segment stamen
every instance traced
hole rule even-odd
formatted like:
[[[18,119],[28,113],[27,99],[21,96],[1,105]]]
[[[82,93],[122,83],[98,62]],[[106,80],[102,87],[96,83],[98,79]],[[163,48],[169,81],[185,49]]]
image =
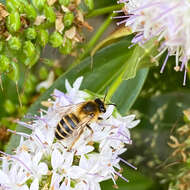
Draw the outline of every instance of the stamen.
[[[179,63],[179,59],[178,61],[179,55],[179,47],[177,47],[176,56],[175,55],[176,61],[176,67],[178,67]]]
[[[127,48],[129,49],[135,46],[137,43],[134,43],[132,44]]]
[[[128,19],[126,19],[122,21],[116,23],[118,26],[126,22]]]
[[[47,147],[44,145],[46,144],[42,142],[42,141],[36,133],[35,136],[43,147]]]
[[[118,172],[114,171],[114,173],[122,179],[127,182],[129,182],[129,180],[124,177]]]
[[[116,10],[118,11],[113,11],[113,13],[123,13],[125,11],[121,10]]]
[[[127,139],[129,143],[131,143],[131,139],[125,134],[120,131],[118,131],[118,135],[119,134],[123,136]]]
[[[154,57],[152,58],[156,59],[162,55],[167,49],[167,48],[166,46],[163,50]]]
[[[117,2],[118,4],[123,3],[125,3],[129,1],[130,0],[118,0]]]
[[[143,38],[143,33],[140,33],[138,34],[133,38],[131,42],[134,44],[136,44],[142,40]]]
[[[111,19],[116,19],[127,18],[131,17],[128,15],[121,15],[123,16],[119,16],[111,17]]]
[[[154,22],[157,20],[158,20],[162,19],[165,15],[166,17],[166,14],[170,12],[176,8],[181,4],[179,2],[178,4],[166,10],[159,15],[151,21]]]
[[[20,132],[17,132],[9,129],[6,131],[8,131],[14,134],[22,136],[26,138],[30,138],[30,135]]]
[[[185,57],[184,56],[180,69],[180,71],[182,71],[184,67],[187,62],[187,58]]]
[[[118,157],[121,161],[129,166],[134,169],[137,170],[137,168],[122,158]]]
[[[116,183],[116,180],[114,178],[114,174],[112,174],[111,177],[114,184],[114,185],[118,185]]]
[[[187,69],[185,69],[184,74],[183,86],[187,85],[186,84],[186,81]]]
[[[23,165],[26,170],[29,170],[27,171],[31,174],[33,174],[32,170],[26,166],[24,162],[15,156],[10,155],[11,157],[12,158],[18,161],[18,163],[19,161],[21,165]]]
[[[32,130],[34,129],[32,125],[26,123],[21,121],[16,121],[16,123],[22,126]]]
[[[160,2],[156,2],[151,4],[149,3],[141,7],[130,12],[131,13],[137,12],[144,9],[149,8],[153,6],[161,5],[161,3]]]
[[[165,67],[169,57],[169,53],[168,53],[161,68],[160,73],[163,73]]]

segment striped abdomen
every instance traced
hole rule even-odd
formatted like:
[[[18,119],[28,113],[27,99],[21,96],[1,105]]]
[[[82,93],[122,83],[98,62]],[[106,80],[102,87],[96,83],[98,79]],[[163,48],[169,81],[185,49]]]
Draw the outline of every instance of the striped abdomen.
[[[60,140],[61,140],[70,136],[71,136],[74,130],[77,129],[77,125],[79,122],[79,120],[77,116],[73,114],[69,114],[67,115],[66,115],[61,119],[56,128],[55,133],[55,137]]]

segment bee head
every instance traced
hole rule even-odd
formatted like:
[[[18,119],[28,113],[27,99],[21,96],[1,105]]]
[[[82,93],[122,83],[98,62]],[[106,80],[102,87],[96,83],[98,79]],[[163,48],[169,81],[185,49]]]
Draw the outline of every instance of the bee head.
[[[94,100],[98,106],[99,111],[105,113],[106,111],[106,109],[104,105],[104,102],[102,101],[98,98]]]

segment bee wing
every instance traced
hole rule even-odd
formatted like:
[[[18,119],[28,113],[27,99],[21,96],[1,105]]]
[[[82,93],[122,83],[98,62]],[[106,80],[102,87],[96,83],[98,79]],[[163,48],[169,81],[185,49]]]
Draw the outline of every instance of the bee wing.
[[[85,127],[92,119],[94,117],[89,115],[87,116],[80,122],[79,121],[78,127],[80,131],[81,129],[81,128]]]
[[[56,111],[62,115],[62,116],[66,114],[70,114],[69,113],[77,111],[78,108],[83,104],[85,103],[83,102],[76,104],[72,104],[64,106],[57,106]]]

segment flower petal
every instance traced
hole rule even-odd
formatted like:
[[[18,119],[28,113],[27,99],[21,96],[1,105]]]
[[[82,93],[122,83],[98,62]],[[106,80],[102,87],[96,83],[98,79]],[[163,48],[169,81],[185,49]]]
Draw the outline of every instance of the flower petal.
[[[4,173],[4,172],[0,170],[0,184],[10,184],[10,180],[7,174]]]
[[[79,90],[80,87],[83,80],[83,79],[82,75],[81,77],[77,78],[73,85],[73,87],[75,90]]]
[[[55,170],[60,167],[60,166],[63,162],[63,157],[59,150],[58,149],[54,149],[53,153],[52,151],[51,164],[52,166],[54,170]]]
[[[42,162],[38,165],[38,170],[39,174],[44,175],[46,175],[48,171],[48,167],[46,163]]]

